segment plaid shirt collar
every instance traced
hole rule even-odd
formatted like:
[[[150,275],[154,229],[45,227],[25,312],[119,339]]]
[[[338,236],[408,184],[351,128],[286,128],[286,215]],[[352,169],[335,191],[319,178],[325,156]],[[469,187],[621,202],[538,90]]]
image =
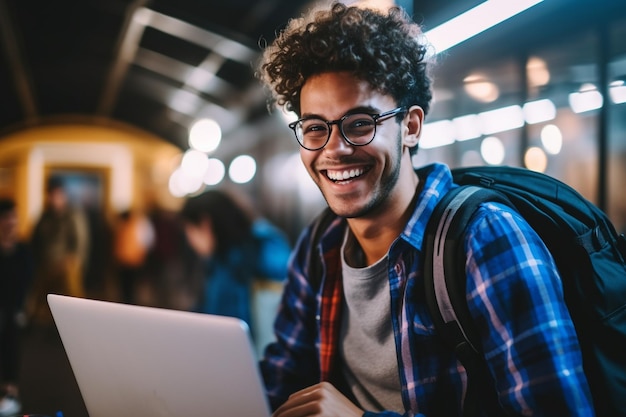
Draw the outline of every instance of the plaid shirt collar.
[[[321,300],[319,304],[320,346],[320,368],[322,381],[333,381],[333,373],[336,368],[335,363],[338,356],[339,336],[343,295],[341,260],[341,247],[340,243],[348,223],[342,219],[332,223],[322,237],[320,241],[323,262],[326,267],[325,279],[322,283]],[[436,163],[423,167],[416,171],[420,179],[420,186],[421,194],[418,198],[417,204],[412,215],[400,237],[416,249],[421,250],[426,225],[439,199],[452,185],[452,179],[449,169],[443,164]]]

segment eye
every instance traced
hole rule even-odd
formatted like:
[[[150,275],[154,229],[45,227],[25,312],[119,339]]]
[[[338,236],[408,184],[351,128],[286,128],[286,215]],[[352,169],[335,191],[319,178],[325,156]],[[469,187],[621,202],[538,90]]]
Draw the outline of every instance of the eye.
[[[328,126],[324,121],[315,119],[303,120],[301,124],[302,133],[305,135],[322,135],[326,134],[328,130]]]
[[[373,118],[369,115],[365,114],[356,114],[350,116],[344,120],[343,127],[345,132],[362,133],[366,133],[370,131],[374,128],[375,122]]]

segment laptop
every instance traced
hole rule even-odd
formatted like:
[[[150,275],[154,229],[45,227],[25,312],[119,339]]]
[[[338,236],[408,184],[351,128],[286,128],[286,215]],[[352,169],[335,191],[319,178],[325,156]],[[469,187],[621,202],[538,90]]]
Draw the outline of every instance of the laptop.
[[[49,294],[47,300],[87,410],[90,417],[165,417],[200,416],[223,417],[245,416],[250,417],[269,417],[270,413],[248,327],[244,321],[236,318],[149,307]]]

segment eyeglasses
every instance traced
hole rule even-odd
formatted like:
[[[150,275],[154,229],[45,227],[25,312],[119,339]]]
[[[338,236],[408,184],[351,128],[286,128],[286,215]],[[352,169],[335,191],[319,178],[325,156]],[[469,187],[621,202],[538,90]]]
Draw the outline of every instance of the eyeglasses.
[[[347,114],[339,119],[331,121],[327,121],[316,117],[305,117],[289,124],[289,126],[293,131],[300,146],[310,151],[316,151],[322,149],[328,143],[331,133],[331,125],[337,125],[342,135],[346,142],[354,146],[363,146],[368,144],[374,139],[376,132],[376,127],[378,123],[398,114],[406,111],[405,107],[400,107],[383,113],[376,114],[366,113],[353,113]]]

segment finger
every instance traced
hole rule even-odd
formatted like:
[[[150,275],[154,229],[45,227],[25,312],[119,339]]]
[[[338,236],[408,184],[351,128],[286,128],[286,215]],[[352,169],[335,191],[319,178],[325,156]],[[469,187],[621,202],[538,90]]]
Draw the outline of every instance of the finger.
[[[272,417],[297,417],[309,415],[310,414],[301,414],[304,412],[310,412],[311,408],[310,405],[315,403],[322,397],[321,393],[328,384],[324,382],[317,384],[305,388],[290,395],[287,401],[276,410]]]
[[[313,416],[318,415],[319,411],[319,407],[316,402],[301,402],[289,400],[278,408],[271,417],[302,417]]]
[[[326,390],[332,390],[334,387],[329,383],[324,381],[310,386],[303,389],[291,395],[290,397],[296,397],[322,393]]]

